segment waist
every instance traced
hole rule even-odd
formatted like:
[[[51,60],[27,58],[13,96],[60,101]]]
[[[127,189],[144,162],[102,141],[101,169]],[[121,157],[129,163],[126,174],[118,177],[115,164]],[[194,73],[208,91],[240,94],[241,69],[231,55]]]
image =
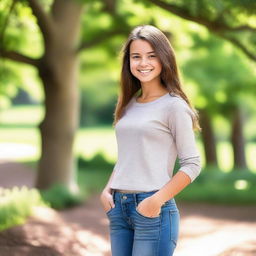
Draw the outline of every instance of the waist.
[[[140,202],[146,198],[151,196],[158,191],[159,190],[157,190],[146,192],[134,190],[128,190],[114,189],[112,190],[113,196],[113,198],[115,202],[125,203],[134,202],[138,203]],[[175,209],[177,208],[176,203],[174,198],[172,198],[164,203],[163,205],[168,205],[173,208],[171,209]]]
[[[121,193],[129,194],[130,192],[131,194],[138,193],[144,193],[145,191],[131,190],[125,190],[117,189],[113,189],[113,191]]]

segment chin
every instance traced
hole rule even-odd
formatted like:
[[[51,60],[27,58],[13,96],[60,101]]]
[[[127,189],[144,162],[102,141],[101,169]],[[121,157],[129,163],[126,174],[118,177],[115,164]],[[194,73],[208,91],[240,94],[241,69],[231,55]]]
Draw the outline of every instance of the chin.
[[[141,81],[140,82],[144,83],[148,83],[152,82],[156,80],[155,78],[141,79],[137,78]]]

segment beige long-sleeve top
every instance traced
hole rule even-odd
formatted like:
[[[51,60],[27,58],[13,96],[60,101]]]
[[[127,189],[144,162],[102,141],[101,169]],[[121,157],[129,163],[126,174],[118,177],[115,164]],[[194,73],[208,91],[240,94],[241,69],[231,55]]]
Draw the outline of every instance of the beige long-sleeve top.
[[[114,168],[114,174],[110,184],[111,188],[116,189],[146,191],[158,190],[168,182],[172,177],[176,159],[178,156],[180,167],[179,171],[185,172],[190,178],[192,182],[199,174],[201,169],[200,158],[196,145],[195,136],[192,125],[192,117],[193,113],[187,104],[181,97],[167,93],[153,101],[145,103],[139,103],[134,96],[126,107],[124,114],[120,120],[115,124],[115,129],[118,151],[118,158]]]

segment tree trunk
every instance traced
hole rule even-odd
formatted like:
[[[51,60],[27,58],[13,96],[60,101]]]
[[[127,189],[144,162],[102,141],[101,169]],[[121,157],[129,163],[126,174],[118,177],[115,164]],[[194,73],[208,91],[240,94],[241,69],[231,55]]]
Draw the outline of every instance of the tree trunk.
[[[232,128],[231,141],[233,150],[234,158],[234,167],[236,168],[245,169],[247,168],[245,154],[245,143],[243,133],[243,117],[242,112],[239,106],[235,106],[233,113]]]
[[[216,142],[213,130],[210,119],[209,115],[206,110],[202,110],[204,109],[200,110],[200,122],[202,129],[202,135],[204,148],[206,163],[206,165],[218,166],[217,160],[216,147]]]
[[[80,26],[79,19],[82,7],[75,1],[68,1],[58,0],[54,2],[52,9],[53,26],[48,38],[46,36],[45,45],[45,53],[39,65],[39,74],[43,82],[43,86],[45,95],[45,117],[39,127],[41,134],[41,158],[39,162],[36,186],[41,189],[45,189],[55,184],[62,184],[73,190],[77,189],[75,175],[76,169],[73,154],[73,145],[75,134],[79,122],[79,97],[77,79],[78,63],[76,53],[76,41]]]
[[[70,68],[61,70],[59,79],[56,79],[57,73],[55,69],[51,77],[41,72],[41,77],[44,84],[45,96],[45,117],[43,121],[40,125],[41,138],[42,142],[41,146],[42,154],[39,163],[38,174],[36,186],[41,189],[49,188],[52,184],[64,184],[70,188],[74,188],[75,182],[74,176],[75,172],[75,168],[73,156],[73,143],[76,130],[78,125],[79,107],[79,103],[78,90],[76,82],[76,65],[75,60],[66,60],[66,64]],[[60,69],[65,65],[64,63],[59,63],[58,65]]]

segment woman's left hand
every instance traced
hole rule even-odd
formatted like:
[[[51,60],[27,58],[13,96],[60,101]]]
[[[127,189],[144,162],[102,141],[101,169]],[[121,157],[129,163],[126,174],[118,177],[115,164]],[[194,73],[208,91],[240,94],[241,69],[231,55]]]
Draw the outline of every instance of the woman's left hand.
[[[144,200],[139,203],[137,207],[137,211],[144,216],[149,217],[155,217],[159,216],[159,215],[161,211],[161,205],[157,199],[152,196],[145,198]]]

